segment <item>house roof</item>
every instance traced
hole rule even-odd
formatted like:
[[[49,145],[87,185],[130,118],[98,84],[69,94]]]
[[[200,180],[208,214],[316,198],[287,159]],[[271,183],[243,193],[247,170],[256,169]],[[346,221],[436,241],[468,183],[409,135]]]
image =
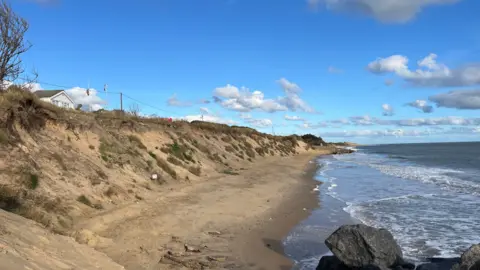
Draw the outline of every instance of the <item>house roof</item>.
[[[34,92],[35,95],[40,98],[47,98],[52,97],[64,91],[65,90],[39,90]]]

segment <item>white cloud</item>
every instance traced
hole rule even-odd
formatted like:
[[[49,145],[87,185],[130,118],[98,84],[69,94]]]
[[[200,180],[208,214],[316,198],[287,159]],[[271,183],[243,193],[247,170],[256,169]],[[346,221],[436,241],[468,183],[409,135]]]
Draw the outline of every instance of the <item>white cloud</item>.
[[[21,86],[30,91],[33,92],[40,90],[44,90],[43,89],[39,83],[24,83],[19,86]],[[10,81],[3,81],[0,86],[0,89],[6,89],[15,83],[12,82]]]
[[[433,111],[433,107],[429,105],[428,105],[427,101],[423,100],[418,100],[405,104],[407,106],[413,107],[418,109],[425,113],[432,113]]]
[[[285,97],[279,98],[279,102],[287,107],[291,111],[302,111],[312,113],[316,111],[311,107],[303,100],[300,98],[299,93],[303,90],[296,84],[291,82],[284,78],[281,78],[278,82],[284,91]]]
[[[336,74],[343,73],[343,70],[332,66],[329,66],[327,70],[330,73]]]
[[[212,114],[208,108],[202,107],[201,106],[200,111],[202,114]]]
[[[437,135],[453,135],[458,134],[473,135],[477,136],[480,131],[479,127],[453,127],[446,129],[433,129],[429,128],[419,129],[397,129],[375,130],[354,130],[348,131],[330,132],[326,132],[319,134],[325,138],[340,138],[363,137],[380,137],[384,136],[389,137],[415,137]]]
[[[392,106],[388,104],[383,104],[382,107],[383,111],[383,115],[386,116],[393,116],[394,114],[394,110]]]
[[[439,94],[429,97],[429,100],[435,103],[438,107],[453,108],[463,110],[471,109],[472,110],[480,109],[480,88],[475,90],[457,90]]]
[[[273,125],[273,122],[269,119],[258,119],[251,118],[244,120],[252,126],[254,127],[261,128],[269,127]]]
[[[315,8],[323,4],[328,10],[360,14],[372,17],[379,21],[389,23],[404,23],[411,20],[426,7],[451,4],[461,1],[459,0],[307,0],[307,2],[310,6]]]
[[[239,113],[239,117],[242,119],[251,119],[252,117],[252,115],[247,113]]]
[[[400,119],[395,120],[391,119],[382,119],[366,115],[364,116],[353,116],[346,119],[342,119],[323,121],[313,125],[309,124],[309,128],[330,127],[338,128],[342,126],[386,126],[409,127],[417,127],[426,126],[430,127],[447,126],[480,126],[480,118],[468,118],[452,116],[432,118],[422,118]]]
[[[299,86],[294,83],[290,82],[284,78],[283,78],[278,81],[284,90],[285,96],[275,99],[266,99],[263,92],[257,90],[252,92],[248,89],[244,87],[240,89],[234,86],[230,85],[223,87],[219,87],[214,90],[214,101],[227,109],[242,112],[249,112],[254,110],[258,110],[271,113],[279,111],[285,111],[289,110],[294,111],[302,111],[313,112],[314,110],[309,107],[299,96],[301,89]],[[223,100],[219,97],[226,98]]]
[[[180,101],[176,96],[176,94],[174,94],[167,100],[167,104],[168,106],[181,107],[186,107],[194,105],[190,102],[186,101]]]
[[[240,90],[236,87],[232,85],[228,84],[224,87],[219,87],[214,90],[214,95],[216,96],[225,98],[230,99],[235,99],[240,98]]]
[[[233,120],[229,119],[225,119],[215,115],[188,115],[181,118],[179,118],[189,122],[196,121],[202,121],[215,123],[231,125],[237,124],[237,122]]]
[[[386,58],[379,58],[367,65],[367,70],[375,74],[394,73],[412,86],[429,87],[441,87],[464,86],[476,85],[480,84],[480,63],[475,63],[463,66],[456,69],[451,69],[445,65],[436,61],[437,55],[432,53],[417,62],[418,68],[414,70],[409,69],[408,65],[409,61],[407,57],[400,55],[393,55]]]
[[[285,120],[292,121],[304,121],[306,120],[298,116],[294,116],[286,115],[284,117]]]
[[[390,79],[386,79],[384,82],[385,85],[387,86],[391,86],[396,82],[394,80]]]
[[[68,92],[67,93],[77,105],[81,104],[85,108],[91,108],[91,110],[95,111],[103,108],[103,106],[107,104],[107,102],[98,96],[98,91],[92,88],[90,88],[89,95],[87,95],[86,90],[88,89],[79,87],[75,87],[64,91]]]

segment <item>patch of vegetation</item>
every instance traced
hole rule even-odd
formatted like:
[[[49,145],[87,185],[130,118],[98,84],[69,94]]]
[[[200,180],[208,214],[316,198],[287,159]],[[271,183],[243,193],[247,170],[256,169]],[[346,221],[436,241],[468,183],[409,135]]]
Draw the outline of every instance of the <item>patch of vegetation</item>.
[[[227,170],[223,170],[222,173],[230,175],[238,175],[240,174],[229,169],[225,169]]]
[[[134,135],[128,135],[128,138],[130,142],[135,144],[140,148],[146,150],[147,150],[147,147],[144,145],[139,137]]]
[[[157,158],[156,161],[157,161],[157,165],[164,171],[170,175],[173,179],[177,179],[177,175],[176,171],[172,168],[170,166],[166,161],[161,158]]]
[[[80,195],[77,199],[77,201],[86,205],[93,208],[93,205],[91,201],[84,195]]]
[[[89,145],[89,149],[94,150],[95,148],[95,146],[91,145]]]
[[[103,161],[108,162],[108,160],[109,160],[107,155],[101,155],[102,160],[105,160]]]
[[[152,158],[156,159],[157,158],[156,154],[151,151],[148,152],[148,153]]]
[[[38,175],[31,173],[30,173],[28,177],[28,186],[31,190],[35,190],[39,185],[39,179]]]
[[[201,167],[199,166],[192,166],[188,168],[188,171],[193,174],[197,176],[200,176],[201,174]]]
[[[147,162],[147,170],[149,170],[153,169],[153,162],[154,161],[150,160],[145,161]]]

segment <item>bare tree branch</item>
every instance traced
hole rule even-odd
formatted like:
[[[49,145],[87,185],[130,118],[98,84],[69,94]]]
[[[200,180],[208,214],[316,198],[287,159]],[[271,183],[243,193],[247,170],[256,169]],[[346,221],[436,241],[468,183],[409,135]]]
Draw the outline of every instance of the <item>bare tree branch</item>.
[[[138,117],[140,114],[140,109],[138,105],[139,104],[133,103],[135,104],[131,104],[129,109],[128,114],[132,115],[133,116]]]
[[[32,45],[27,41],[24,40],[25,33],[29,30],[29,25],[27,21],[15,13],[14,12],[9,4],[5,0],[1,0],[0,5],[0,82],[10,81],[12,82],[16,80],[24,71],[22,64],[21,55],[30,49]],[[0,90],[4,90],[4,85],[0,83]]]

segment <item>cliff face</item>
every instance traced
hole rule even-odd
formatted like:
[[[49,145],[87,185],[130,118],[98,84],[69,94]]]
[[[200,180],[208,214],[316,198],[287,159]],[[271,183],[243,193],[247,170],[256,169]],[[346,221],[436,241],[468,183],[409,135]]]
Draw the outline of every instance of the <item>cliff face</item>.
[[[30,93],[16,88],[0,94],[0,208],[37,221],[60,233],[68,232],[77,218],[87,216],[100,209],[105,209],[124,203],[142,199],[144,195],[166,187],[171,183],[201,181],[211,176],[225,174],[233,174],[244,165],[269,156],[287,156],[309,151],[309,145],[296,136],[284,137],[260,133],[253,129],[201,122],[170,122],[159,118],[141,118],[119,112],[102,111],[93,113],[62,109],[40,101]]]

